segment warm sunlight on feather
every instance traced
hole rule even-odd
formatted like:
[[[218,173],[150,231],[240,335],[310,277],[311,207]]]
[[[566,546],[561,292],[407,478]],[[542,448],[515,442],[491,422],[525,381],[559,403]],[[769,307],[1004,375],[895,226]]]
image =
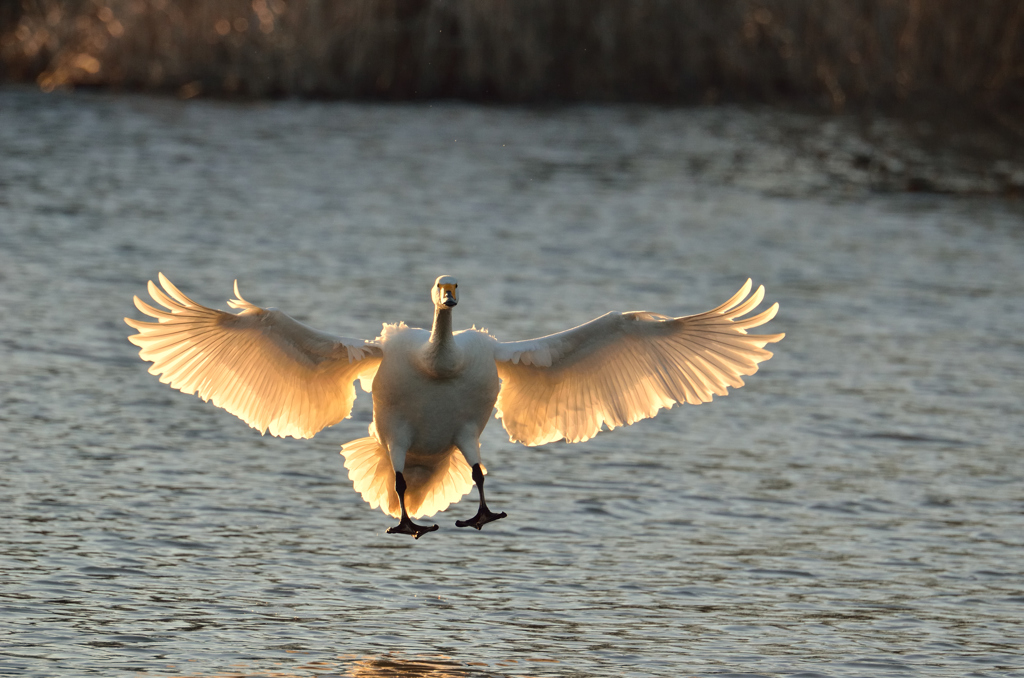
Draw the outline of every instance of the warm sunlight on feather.
[[[708,312],[677,318],[646,312],[611,312],[573,329],[527,341],[501,342],[481,329],[452,331],[452,313],[458,302],[457,279],[441,275],[430,290],[435,309],[431,331],[391,323],[373,341],[339,337],[314,330],[275,309],[264,309],[243,299],[235,282],[235,298],[226,302],[237,314],[206,308],[187,297],[161,273],[147,290],[163,311],[135,297],[135,307],[158,322],[124,320],[139,332],[129,337],[162,382],[222,407],[264,434],[307,438],[349,416],[356,396],[355,381],[372,382],[374,413],[368,436],[341,447],[353,486],[369,504],[402,521],[389,531],[419,536],[438,527],[413,524],[411,519],[436,514],[478,486],[480,500],[477,515],[456,525],[477,527],[506,516],[487,509],[479,437],[495,409],[511,439],[532,446],[556,441],[583,442],[601,432],[648,418],[676,404],[703,404],[744,385],[742,377],[757,373],[759,363],[773,357],[764,345],[780,341],[785,334],[750,335],[747,330],[767,324],[779,310],[777,302],[757,315],[748,316],[764,299],[763,285],[752,293],[749,279],[731,299]]]

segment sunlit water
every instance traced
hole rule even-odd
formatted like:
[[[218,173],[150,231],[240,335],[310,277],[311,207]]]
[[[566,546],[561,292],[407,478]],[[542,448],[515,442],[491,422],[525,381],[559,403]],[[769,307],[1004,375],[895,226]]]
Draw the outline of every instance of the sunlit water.
[[[829,190],[831,178],[809,174],[784,144],[753,146],[774,114],[729,110],[598,109],[510,110],[459,105],[237,104],[0,91],[0,674],[24,676],[134,675],[309,676],[1024,676],[1024,210],[1017,202]],[[223,308],[236,276],[246,297],[325,330],[356,337],[376,337],[382,321],[430,322],[429,283],[442,272],[461,280],[457,324],[485,326],[502,339],[524,339],[565,329],[612,309],[684,314],[717,306],[752,276],[783,309],[767,329],[788,335],[745,388],[701,407],[686,406],[580,445],[516,446],[493,421],[483,438],[490,506],[510,516],[477,532],[453,527],[475,511],[475,493],[436,518],[443,528],[417,541],[383,532],[394,521],[364,504],[349,484],[338,447],[366,433],[371,403],[363,395],[353,417],[307,441],[263,437],[232,416],[158,383],[125,339],[132,300],[160,270],[199,301]],[[716,165],[746,140],[766,161],[738,177]]]

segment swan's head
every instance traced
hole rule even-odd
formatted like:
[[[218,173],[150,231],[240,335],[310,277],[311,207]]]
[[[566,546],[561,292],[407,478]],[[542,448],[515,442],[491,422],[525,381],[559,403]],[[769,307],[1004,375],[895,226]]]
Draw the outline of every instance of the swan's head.
[[[445,275],[437,278],[432,289],[432,298],[436,308],[451,308],[457,305],[458,297],[458,284],[455,277]]]

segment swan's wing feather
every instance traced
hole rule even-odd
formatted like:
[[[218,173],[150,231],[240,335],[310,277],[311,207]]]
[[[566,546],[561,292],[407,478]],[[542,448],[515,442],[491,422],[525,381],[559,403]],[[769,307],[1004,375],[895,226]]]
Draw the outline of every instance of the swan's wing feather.
[[[574,329],[528,341],[497,343],[495,356],[502,384],[496,407],[510,438],[531,446],[562,439],[575,443],[592,438],[605,426],[610,429],[653,416],[662,408],[669,408],[678,403],[698,404],[728,394],[728,387],[739,388],[744,384],[742,376],[752,375],[773,354],[763,346],[782,340],[784,334],[749,335],[746,330],[765,324],[777,314],[778,303],[757,315],[740,320],[764,299],[763,286],[750,294],[751,280],[722,306],[700,314],[676,318],[645,312],[609,313]]]
[[[378,368],[382,349],[374,342],[338,337],[312,329],[273,308],[264,309],[242,299],[235,282],[235,298],[227,303],[240,311],[235,314],[203,307],[180,292],[162,273],[159,286],[150,281],[147,288],[152,299],[163,308],[157,308],[135,297],[135,307],[158,322],[140,321],[125,317],[125,322],[139,332],[128,339],[140,349],[140,358],[153,363],[149,371],[171,386],[187,393],[194,393],[237,416],[262,433],[307,438],[349,416],[356,396],[354,382],[359,379],[369,382]]]

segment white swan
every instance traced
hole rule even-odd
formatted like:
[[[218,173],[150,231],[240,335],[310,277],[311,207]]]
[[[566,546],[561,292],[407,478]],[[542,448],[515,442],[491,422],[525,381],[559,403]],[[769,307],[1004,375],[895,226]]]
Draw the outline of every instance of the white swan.
[[[480,505],[474,518],[455,524],[477,528],[506,514],[489,512],[484,497],[484,471],[478,440],[495,407],[511,440],[533,446],[562,439],[576,443],[593,437],[602,429],[631,424],[679,403],[699,404],[743,385],[742,375],[752,375],[772,355],[764,346],[781,340],[785,334],[748,335],[746,330],[766,324],[778,311],[778,303],[757,315],[740,320],[764,299],[763,285],[750,295],[750,279],[727,303],[705,313],[677,318],[645,312],[612,312],[573,329],[529,341],[501,342],[483,330],[452,331],[452,310],[459,298],[456,278],[441,275],[431,290],[435,309],[432,331],[410,328],[403,323],[385,325],[380,337],[368,341],[339,337],[313,330],[274,308],[263,309],[242,299],[235,281],[234,299],[227,302],[238,314],[203,307],[185,296],[161,272],[159,288],[150,280],[147,291],[166,311],[134,298],[136,308],[159,322],[124,321],[139,332],[129,337],[163,383],[221,406],[264,434],[307,438],[351,415],[357,378],[373,396],[374,418],[367,437],[344,444],[341,450],[354,487],[371,506],[401,520],[387,532],[407,533],[417,537],[438,527],[415,524],[410,517],[430,516],[456,502],[477,485]]]

